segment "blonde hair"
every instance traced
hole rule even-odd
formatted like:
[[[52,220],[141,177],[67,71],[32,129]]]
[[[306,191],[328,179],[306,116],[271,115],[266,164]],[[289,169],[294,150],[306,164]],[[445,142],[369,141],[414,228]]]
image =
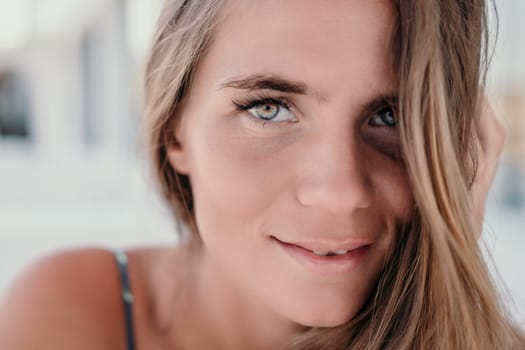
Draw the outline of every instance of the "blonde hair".
[[[345,325],[329,329],[311,329],[293,341],[292,348],[305,349],[517,349],[525,344],[524,336],[518,328],[512,325],[504,312],[476,240],[469,190],[476,173],[475,123],[479,112],[479,92],[487,48],[486,3],[482,0],[461,1],[457,0],[397,0],[397,27],[392,43],[392,49],[396,56],[394,64],[399,80],[399,128],[405,164],[410,178],[417,209],[412,222],[399,225],[396,242],[385,265],[375,289],[358,314]],[[189,226],[197,238],[189,178],[175,172],[168,162],[166,148],[173,141],[173,128],[177,121],[176,108],[190,88],[193,72],[212,41],[223,0],[170,0],[165,3],[158,25],[146,70],[145,85],[146,112],[145,123],[150,158],[162,193],[177,219]]]

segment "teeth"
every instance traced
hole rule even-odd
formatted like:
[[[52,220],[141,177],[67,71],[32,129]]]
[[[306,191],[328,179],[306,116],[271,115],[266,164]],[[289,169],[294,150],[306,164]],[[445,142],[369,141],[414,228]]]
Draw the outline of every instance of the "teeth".
[[[346,250],[337,250],[339,251],[331,252],[313,251],[313,253],[319,256],[326,256],[341,255],[346,254],[349,252]]]
[[[328,252],[323,252],[317,251],[313,251],[314,254],[321,256],[326,256],[330,253]]]

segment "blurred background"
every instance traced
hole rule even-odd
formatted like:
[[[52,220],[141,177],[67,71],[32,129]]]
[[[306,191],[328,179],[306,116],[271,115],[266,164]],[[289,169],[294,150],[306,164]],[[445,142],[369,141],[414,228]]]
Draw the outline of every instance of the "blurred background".
[[[141,100],[140,75],[156,18],[160,9],[162,0],[0,0],[0,294],[24,265],[41,255],[57,250],[89,245],[107,247],[149,245],[175,241],[174,225],[150,184],[141,153],[138,131],[141,117]],[[525,262],[525,37],[525,0],[495,0],[499,14],[499,35],[488,83],[488,93],[495,109],[508,126],[508,138],[500,169],[489,197],[486,220],[481,242],[488,260],[492,261],[503,280],[500,285],[507,285],[508,294],[502,289],[502,295],[515,318],[525,326]]]

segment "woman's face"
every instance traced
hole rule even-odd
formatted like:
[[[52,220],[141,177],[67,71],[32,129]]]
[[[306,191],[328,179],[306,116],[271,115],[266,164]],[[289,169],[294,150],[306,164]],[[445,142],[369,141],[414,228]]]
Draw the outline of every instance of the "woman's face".
[[[346,322],[356,314],[373,288],[394,238],[396,223],[406,220],[412,209],[412,195],[404,168],[399,156],[399,143],[393,112],[387,101],[396,95],[396,80],[391,65],[393,55],[390,44],[394,21],[394,10],[389,1],[309,0],[230,0],[225,9],[225,19],[218,28],[216,38],[196,70],[193,88],[181,106],[176,136],[180,145],[169,148],[170,163],[180,172],[189,175],[192,185],[197,223],[207,253],[216,265],[228,273],[238,288],[285,318],[306,326],[335,326]]]

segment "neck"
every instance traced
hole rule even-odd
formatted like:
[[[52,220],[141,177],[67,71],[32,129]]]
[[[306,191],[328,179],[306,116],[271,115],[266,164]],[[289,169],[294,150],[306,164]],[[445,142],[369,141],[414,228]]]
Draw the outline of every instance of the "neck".
[[[203,348],[226,349],[284,349],[294,336],[306,329],[281,316],[270,308],[262,304],[259,300],[245,292],[225,269],[208,256],[207,251],[203,248],[192,257],[193,261],[191,265],[193,268],[190,297],[184,306],[185,312],[182,313],[187,322],[187,315],[191,315],[192,321],[186,325],[192,328],[183,334],[195,334],[196,338],[190,339],[185,349],[199,349]],[[180,331],[174,330],[175,333],[181,335]]]

